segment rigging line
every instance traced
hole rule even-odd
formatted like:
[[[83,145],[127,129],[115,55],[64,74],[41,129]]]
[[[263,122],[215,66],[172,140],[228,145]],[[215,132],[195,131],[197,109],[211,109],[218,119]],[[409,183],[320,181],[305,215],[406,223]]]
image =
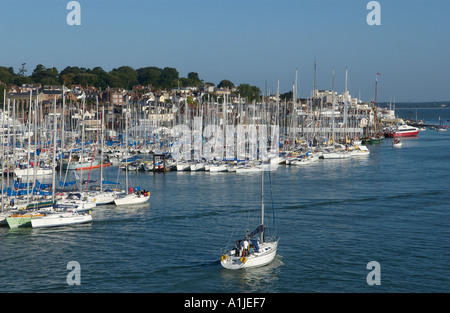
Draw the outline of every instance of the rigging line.
[[[246,187],[245,200],[245,205],[247,217],[244,231],[251,228],[250,225],[253,225],[254,221],[254,217],[252,213],[253,200],[254,190],[254,185],[252,177],[248,175],[244,174],[245,176]],[[249,200],[249,195],[251,195],[250,199]]]
[[[240,219],[233,219],[233,225],[231,229],[232,229],[229,236],[228,240],[226,244],[225,249],[221,249],[223,250],[227,250],[226,249],[234,244],[234,242],[232,242],[232,238],[235,238],[235,232],[238,226],[238,222],[240,222]],[[244,179],[245,183],[244,204],[243,209],[247,208],[247,201],[248,189],[248,185],[246,181],[247,177],[245,175]],[[247,229],[249,224],[248,219],[248,215],[247,218]],[[239,237],[240,239],[240,236],[243,234],[240,234]],[[239,226],[241,227],[242,225],[240,224]],[[240,213],[239,211],[238,214]]]
[[[270,191],[272,207],[273,220],[274,228],[274,232],[276,231],[275,214],[274,206],[273,201],[273,196],[272,185],[271,178],[271,174],[270,172],[272,171],[268,171],[269,173],[269,181]]]

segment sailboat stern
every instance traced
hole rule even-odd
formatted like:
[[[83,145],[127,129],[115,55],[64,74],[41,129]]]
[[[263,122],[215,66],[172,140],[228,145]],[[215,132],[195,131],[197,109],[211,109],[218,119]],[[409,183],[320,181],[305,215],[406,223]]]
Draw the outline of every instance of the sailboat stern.
[[[229,253],[221,255],[221,264],[224,268],[236,270],[236,269],[247,268],[259,267],[264,266],[272,262],[276,255],[279,240],[278,236],[272,240],[259,245],[258,251],[242,256],[238,256],[234,255],[234,251]]]

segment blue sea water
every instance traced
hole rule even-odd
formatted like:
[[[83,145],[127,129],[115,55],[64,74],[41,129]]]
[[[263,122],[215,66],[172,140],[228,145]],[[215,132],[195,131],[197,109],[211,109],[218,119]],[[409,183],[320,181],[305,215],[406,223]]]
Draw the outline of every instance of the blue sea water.
[[[257,214],[260,209],[260,174],[170,172],[165,174],[139,173],[130,174],[131,183],[152,191],[149,205],[122,208],[111,206],[96,207],[93,212],[93,222],[89,224],[47,229],[18,229],[0,228],[0,292],[55,292],[108,293],[112,292],[189,293],[238,293],[409,292],[448,292],[450,288],[450,187],[450,132],[438,132],[430,129],[420,133],[418,137],[404,139],[402,149],[391,148],[392,139],[385,139],[382,143],[369,146],[371,153],[368,157],[339,160],[323,160],[306,167],[283,166],[265,175],[265,205],[268,224],[281,238],[277,257],[270,265],[255,269],[232,271],[223,269],[219,263],[221,250],[259,224]],[[439,118],[449,126],[450,110],[432,109],[417,109],[417,116],[429,123],[437,123]],[[72,260],[80,264],[80,285],[69,285],[66,278],[72,272],[67,266]],[[368,285],[367,278],[373,268],[366,268],[372,260],[380,265],[380,285]],[[116,180],[118,168],[107,168],[104,173],[106,180]],[[415,118],[416,110],[401,109],[396,113],[407,118]]]

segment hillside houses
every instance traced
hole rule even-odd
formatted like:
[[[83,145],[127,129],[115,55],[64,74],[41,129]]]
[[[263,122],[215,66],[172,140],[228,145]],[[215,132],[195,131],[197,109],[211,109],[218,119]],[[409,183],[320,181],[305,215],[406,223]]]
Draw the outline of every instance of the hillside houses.
[[[97,112],[97,105],[105,108],[106,123],[111,127],[123,124],[123,113],[128,102],[134,117],[151,120],[164,121],[170,124],[176,115],[184,114],[187,104],[191,109],[197,108],[199,103],[205,102],[212,103],[223,103],[225,98],[228,105],[228,112],[235,112],[239,103],[250,105],[240,98],[236,88],[219,88],[210,84],[198,86],[176,87],[169,90],[156,89],[151,86],[136,85],[130,90],[122,88],[110,88],[102,89],[91,86],[73,85],[69,88],[64,87],[65,107],[64,114],[69,120],[73,119],[78,120],[76,112],[80,110],[83,97],[85,101],[85,110],[89,112]],[[265,102],[280,103],[280,109],[286,114],[293,112],[304,114],[316,109],[320,110],[322,115],[331,115],[332,107],[331,103],[334,97],[336,104],[336,116],[343,112],[343,102],[347,103],[348,107],[359,110],[371,110],[367,103],[362,103],[348,94],[343,95],[327,90],[315,90],[314,95],[315,99],[297,99],[295,109],[292,99],[280,99],[272,95],[267,98]],[[63,102],[63,86],[42,86],[38,84],[25,84],[21,86],[8,86],[7,98],[14,106],[19,117],[26,116],[29,111],[30,98],[33,104],[38,102],[39,113],[45,116],[53,110],[53,102],[55,98],[59,105]],[[58,113],[63,110],[58,104]],[[98,115],[91,118],[97,119]]]

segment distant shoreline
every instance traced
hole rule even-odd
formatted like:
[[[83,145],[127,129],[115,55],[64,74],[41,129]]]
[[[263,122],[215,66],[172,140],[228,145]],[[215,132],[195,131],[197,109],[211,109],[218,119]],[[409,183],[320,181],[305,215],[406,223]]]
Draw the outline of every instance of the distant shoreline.
[[[394,109],[450,109],[450,107],[397,107]]]
[[[388,102],[382,102],[378,104],[381,108],[385,108],[406,109],[449,109],[450,107],[450,101],[442,101],[434,102],[436,101],[431,101],[429,102],[406,102],[391,104]],[[441,105],[446,105],[442,107]]]

